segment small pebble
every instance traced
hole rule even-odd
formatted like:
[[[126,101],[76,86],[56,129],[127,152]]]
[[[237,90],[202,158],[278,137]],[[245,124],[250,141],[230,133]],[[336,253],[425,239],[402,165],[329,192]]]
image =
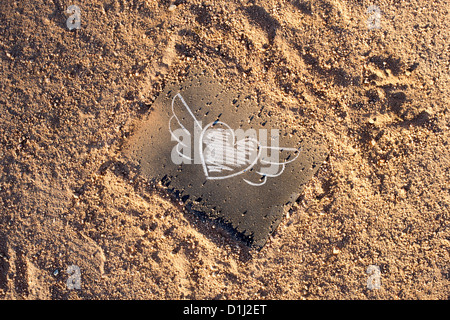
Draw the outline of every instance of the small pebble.
[[[173,4],[169,6],[168,10],[171,12],[173,12],[177,7],[177,6]]]

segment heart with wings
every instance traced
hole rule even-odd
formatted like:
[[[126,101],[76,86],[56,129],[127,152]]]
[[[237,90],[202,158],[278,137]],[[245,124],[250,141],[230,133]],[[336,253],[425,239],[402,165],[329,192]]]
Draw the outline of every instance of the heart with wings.
[[[267,139],[257,139],[255,131],[245,132],[241,129],[234,130],[226,123],[216,120],[203,127],[201,122],[197,120],[194,114],[180,93],[177,93],[172,99],[172,115],[169,121],[169,131],[172,138],[177,144],[172,151],[172,161],[177,164],[194,162],[202,165],[206,179],[213,180],[222,180],[242,175],[245,182],[253,186],[260,186],[265,184],[268,177],[276,177],[281,175],[285,169],[286,164],[295,161],[299,155],[299,150],[295,148],[278,147],[278,135],[271,134],[271,147],[261,143]],[[194,150],[198,151],[194,159],[191,155],[191,136],[197,137],[194,141]],[[280,158],[285,159],[280,162]]]

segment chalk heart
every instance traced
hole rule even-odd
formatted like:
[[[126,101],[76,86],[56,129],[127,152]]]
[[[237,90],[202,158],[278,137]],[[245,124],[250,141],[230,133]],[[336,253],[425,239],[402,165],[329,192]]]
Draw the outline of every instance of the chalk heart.
[[[261,147],[259,141],[252,137],[247,137],[237,140],[234,131],[225,123],[219,121],[215,121],[204,127],[200,135],[199,142],[199,153],[205,175],[207,179],[216,180],[225,179],[240,175],[252,169],[259,160],[261,153]]]

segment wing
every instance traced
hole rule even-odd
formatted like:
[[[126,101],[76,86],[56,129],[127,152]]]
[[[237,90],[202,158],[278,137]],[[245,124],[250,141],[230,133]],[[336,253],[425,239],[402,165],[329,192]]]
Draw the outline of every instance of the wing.
[[[172,115],[169,121],[169,131],[173,140],[178,142],[175,150],[178,154],[180,156],[189,160],[193,159],[182,153],[180,149],[184,147],[189,147],[188,143],[191,143],[191,130],[197,129],[202,130],[201,126],[190,108],[180,93],[178,93],[172,98],[171,107],[172,111]],[[180,137],[185,137],[181,140]]]
[[[267,181],[267,177],[275,177],[279,176],[284,172],[286,164],[290,163],[296,160],[300,154],[300,150],[296,148],[278,147],[273,147],[261,146],[263,151],[257,164],[253,169],[254,172],[252,180],[244,179],[244,181],[251,185],[255,186],[259,186],[264,185]]]

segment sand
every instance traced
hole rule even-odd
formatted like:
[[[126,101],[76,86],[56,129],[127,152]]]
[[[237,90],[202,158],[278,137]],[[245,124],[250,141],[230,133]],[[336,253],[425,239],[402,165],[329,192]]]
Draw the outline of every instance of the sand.
[[[8,0],[0,4],[0,299],[448,299],[450,274],[449,193],[450,172],[449,129],[449,17],[447,1],[378,1],[380,29],[367,28],[369,1],[271,1],[156,1],[144,0],[18,1]],[[250,250],[212,223],[200,221],[163,192],[150,187],[148,182],[122,158],[122,147],[144,119],[167,82],[182,80],[190,66],[197,64],[207,68],[223,81],[241,82],[270,113],[293,128],[309,129],[319,134],[328,145],[329,156],[262,250]],[[81,8],[81,29],[68,31],[66,8],[73,3]],[[372,264],[380,269],[380,289],[369,289],[367,269]],[[79,289],[67,285],[78,274],[67,271],[71,265],[80,273]]]

